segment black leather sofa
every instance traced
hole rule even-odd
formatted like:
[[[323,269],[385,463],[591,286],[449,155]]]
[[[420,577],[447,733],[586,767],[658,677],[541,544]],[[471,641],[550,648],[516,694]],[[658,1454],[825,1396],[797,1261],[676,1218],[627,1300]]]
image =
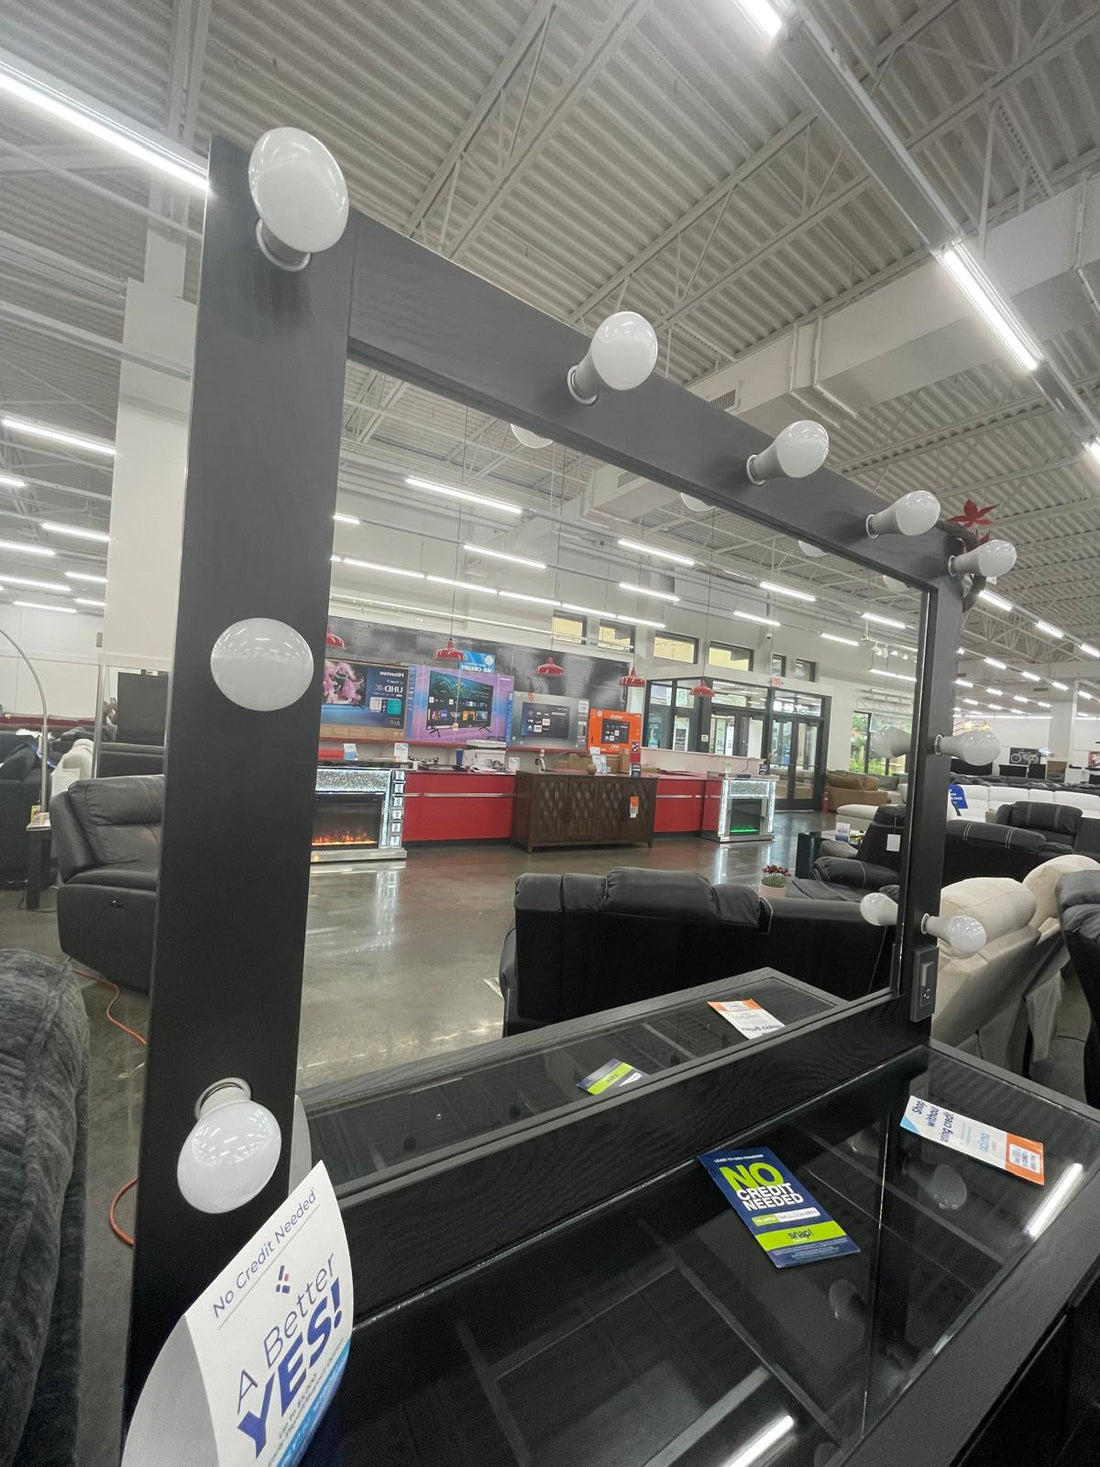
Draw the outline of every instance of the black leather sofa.
[[[853,906],[800,900],[786,895],[771,902],[762,902],[753,888],[729,884],[713,885],[694,873],[618,867],[604,876],[581,874],[526,874],[516,880],[515,921],[504,942],[498,979],[505,1002],[505,1036],[769,966],[843,998],[858,997],[887,982],[894,929],[870,927]]]
[[[59,940],[64,953],[125,987],[149,991],[164,798],[163,775],[134,775],[76,782],[51,801],[52,842],[61,881],[57,901]]]
[[[0,732],[0,886],[20,886],[26,881],[28,857],[27,827],[32,807],[40,800],[41,768],[33,739]]]
[[[1084,1090],[1087,1104],[1100,1107],[1100,872],[1091,870],[1067,874],[1059,880],[1056,890],[1058,912],[1070,959],[1089,1006],[1092,1021],[1084,1052]]]
[[[794,894],[804,898],[839,900],[858,903],[868,891],[880,890],[899,881],[907,810],[897,805],[878,808],[857,850],[826,841],[807,878],[797,878],[788,885]],[[1074,853],[1073,841],[1048,830],[981,821],[951,820],[946,827],[942,885],[977,876],[1005,876],[1019,880],[1038,865],[1058,855]],[[1075,808],[1059,812],[1069,816],[1081,816]],[[1054,812],[1061,807],[1030,806]]]

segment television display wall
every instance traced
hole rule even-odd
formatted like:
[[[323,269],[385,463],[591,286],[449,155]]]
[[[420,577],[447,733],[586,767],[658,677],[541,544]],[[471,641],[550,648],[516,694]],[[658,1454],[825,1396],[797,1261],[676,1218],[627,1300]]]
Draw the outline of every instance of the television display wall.
[[[490,673],[464,671],[462,663],[444,663],[417,666],[413,670],[413,691],[407,732],[410,741],[446,745],[462,744],[481,739],[507,739],[514,679]]]

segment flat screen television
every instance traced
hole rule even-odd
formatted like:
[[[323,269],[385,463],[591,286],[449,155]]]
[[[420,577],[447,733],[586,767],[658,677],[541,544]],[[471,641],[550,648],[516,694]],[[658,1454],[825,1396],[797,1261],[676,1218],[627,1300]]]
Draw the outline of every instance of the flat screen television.
[[[432,671],[429,676],[426,717],[425,722],[429,730],[452,727],[459,722],[459,677],[455,674]]]
[[[629,744],[632,736],[631,724],[627,719],[604,715],[601,721],[600,745],[620,745]]]
[[[573,713],[569,705],[554,705],[539,703],[524,703],[521,710],[520,737],[544,737],[551,740],[568,740],[572,734]]]
[[[165,741],[169,676],[165,673],[121,672],[117,673],[117,738],[119,742],[150,745],[163,745]]]
[[[407,668],[391,665],[378,665],[342,657],[331,657],[325,659],[322,689],[322,722],[400,734],[405,727],[408,697],[409,675]]]

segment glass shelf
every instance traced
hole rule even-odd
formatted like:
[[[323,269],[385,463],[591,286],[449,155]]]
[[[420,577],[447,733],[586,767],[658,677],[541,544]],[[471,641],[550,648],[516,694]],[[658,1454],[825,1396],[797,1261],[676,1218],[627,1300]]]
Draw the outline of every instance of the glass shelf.
[[[958,1057],[921,1046],[831,1096],[738,1140],[769,1146],[857,1242],[861,1252],[783,1271],[775,1270],[693,1156],[731,1139],[720,1135],[686,1138],[684,1164],[673,1173],[358,1329],[338,1402],[311,1461],[428,1467],[471,1462],[483,1467],[721,1467],[757,1461],[771,1467],[820,1467],[864,1436],[1006,1277],[1100,1162],[1100,1123]],[[1044,1143],[1047,1183],[1040,1188],[899,1129],[909,1095],[925,1095],[965,1114]]]

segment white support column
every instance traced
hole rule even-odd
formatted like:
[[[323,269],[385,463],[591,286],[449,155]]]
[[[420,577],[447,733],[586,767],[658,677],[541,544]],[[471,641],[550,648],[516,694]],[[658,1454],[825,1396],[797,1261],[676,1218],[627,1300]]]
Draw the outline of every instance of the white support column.
[[[1075,719],[1077,708],[1076,691],[1054,704],[1050,715],[1048,740],[1051,760],[1072,762],[1074,743]]]
[[[103,665],[168,670],[172,663],[178,597],[190,382],[124,361],[121,369],[107,575],[107,588],[100,661]],[[181,298],[186,262],[186,245],[151,226],[147,241],[144,281],[128,283],[123,338],[125,346],[151,353],[191,370],[194,349],[195,307]]]

